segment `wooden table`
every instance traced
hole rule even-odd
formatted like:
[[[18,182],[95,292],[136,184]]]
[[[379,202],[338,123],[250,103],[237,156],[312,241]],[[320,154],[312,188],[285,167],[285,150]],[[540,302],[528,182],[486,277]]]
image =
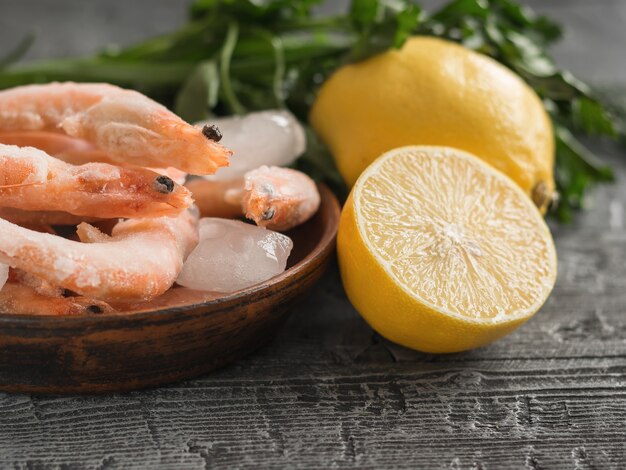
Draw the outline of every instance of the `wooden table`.
[[[242,362],[202,378],[158,389],[113,396],[46,397],[0,394],[0,468],[51,469],[144,467],[149,468],[355,467],[580,469],[626,467],[626,151],[604,144],[594,144],[594,149],[617,168],[618,183],[595,191],[593,206],[571,226],[553,226],[559,255],[559,278],[554,293],[540,313],[524,327],[495,344],[471,352],[439,356],[413,352],[383,340],[366,326],[346,300],[335,266],[298,308],[271,344]],[[19,36],[29,15],[51,35],[34,55],[52,54],[57,43],[59,53],[82,52],[114,37],[117,27],[123,40],[132,40],[137,33],[138,6],[119,0],[96,4],[74,0],[39,2],[41,9],[28,8],[15,0],[2,2],[0,18],[0,44]],[[573,27],[569,40],[557,50],[558,57],[584,77],[598,81],[626,81],[626,27],[626,1],[608,0],[596,2],[551,0],[540,6]],[[183,18],[169,16],[181,6],[158,0],[145,10],[146,32],[165,30]],[[70,18],[82,24],[83,42],[70,41],[72,30],[59,21]],[[126,9],[133,12],[128,20],[117,18]]]

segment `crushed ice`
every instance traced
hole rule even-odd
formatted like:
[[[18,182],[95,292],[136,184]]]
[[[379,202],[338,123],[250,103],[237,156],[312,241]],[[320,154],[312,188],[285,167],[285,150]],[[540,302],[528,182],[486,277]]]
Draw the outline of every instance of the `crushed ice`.
[[[228,167],[220,168],[216,174],[206,178],[217,180],[226,180],[243,177],[246,172],[264,165],[273,166],[286,166],[292,163],[298,156],[302,154],[306,146],[306,139],[304,131],[298,121],[290,112],[283,110],[266,110],[245,115],[211,119],[208,123],[217,125],[224,136],[220,142],[234,151]]]
[[[293,245],[292,240],[285,235],[239,221],[216,218],[204,218],[199,221],[200,242],[187,259],[177,280],[178,284],[192,289],[219,292],[233,292],[262,282],[283,272]]]

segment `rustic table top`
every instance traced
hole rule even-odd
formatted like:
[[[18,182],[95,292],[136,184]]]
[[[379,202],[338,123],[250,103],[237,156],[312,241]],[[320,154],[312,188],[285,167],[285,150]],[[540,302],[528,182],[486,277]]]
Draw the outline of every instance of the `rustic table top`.
[[[618,182],[595,191],[592,207],[571,226],[553,226],[559,257],[559,278],[553,295],[535,318],[511,335],[490,346],[462,354],[434,355],[413,352],[381,339],[357,316],[344,294],[334,266],[306,300],[299,305],[274,341],[253,356],[204,377],[162,388],[120,395],[55,397],[0,394],[0,468],[128,468],[300,467],[519,468],[624,468],[626,458],[626,152],[608,144],[594,143],[594,149],[616,167]],[[20,36],[29,21],[45,33],[31,56],[72,54],[89,51],[111,40],[131,41],[142,35],[164,31],[183,21],[180,3],[155,0],[143,12],[137,4],[118,0],[98,3],[75,0],[27,2],[3,0],[0,9],[0,49]],[[584,77],[597,82],[626,83],[626,2],[615,0],[592,1],[531,1],[571,27],[565,43],[555,51],[561,62]]]

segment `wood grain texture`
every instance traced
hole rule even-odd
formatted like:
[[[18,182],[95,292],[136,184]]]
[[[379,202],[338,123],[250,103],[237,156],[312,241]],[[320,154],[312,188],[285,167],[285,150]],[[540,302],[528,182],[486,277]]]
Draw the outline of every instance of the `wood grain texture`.
[[[592,208],[569,227],[553,226],[559,255],[559,277],[554,295],[536,317],[513,334],[492,345],[467,353],[437,356],[417,353],[388,343],[372,333],[347,302],[334,268],[295,310],[274,341],[249,358],[204,377],[164,388],[111,396],[61,398],[0,394],[0,468],[34,469],[205,468],[302,468],[585,469],[626,468],[626,151],[595,144],[599,154],[618,166],[618,183],[596,191]],[[588,1],[534,0],[567,23],[580,25],[579,35],[588,39],[584,50],[602,51],[607,37],[622,35],[623,0],[603,0],[597,3],[605,19],[595,24]],[[578,47],[563,45],[585,76],[593,76],[601,60],[599,51],[590,60],[577,53]],[[621,67],[625,66],[624,50],[616,47],[610,55],[622,53]]]

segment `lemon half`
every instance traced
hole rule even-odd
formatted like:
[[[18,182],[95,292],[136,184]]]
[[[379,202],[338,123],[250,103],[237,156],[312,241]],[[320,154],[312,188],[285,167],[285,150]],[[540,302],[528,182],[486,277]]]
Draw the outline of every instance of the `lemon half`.
[[[486,344],[506,334],[529,319],[545,302],[555,283],[557,262],[554,244],[549,230],[536,206],[512,180],[471,154],[455,149],[443,147],[403,147],[385,153],[364,171],[353,188],[342,213],[338,235],[338,255],[342,279],[350,301],[371,326],[389,340],[417,350],[436,353],[461,351]]]

